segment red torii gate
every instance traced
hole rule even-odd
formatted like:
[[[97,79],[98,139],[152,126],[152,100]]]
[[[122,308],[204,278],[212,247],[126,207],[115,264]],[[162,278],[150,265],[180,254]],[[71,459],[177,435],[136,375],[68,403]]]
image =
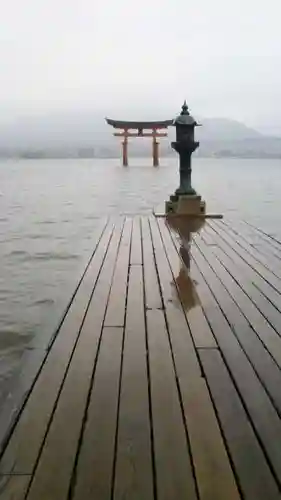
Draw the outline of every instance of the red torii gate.
[[[155,121],[126,121],[114,120],[106,118],[107,123],[117,129],[122,130],[119,132],[115,132],[114,136],[125,138],[122,143],[123,162],[123,166],[128,166],[128,137],[152,137],[152,148],[153,166],[159,166],[159,143],[156,139],[162,137],[167,137],[167,132],[161,132],[157,131],[166,129],[173,124],[173,120]]]

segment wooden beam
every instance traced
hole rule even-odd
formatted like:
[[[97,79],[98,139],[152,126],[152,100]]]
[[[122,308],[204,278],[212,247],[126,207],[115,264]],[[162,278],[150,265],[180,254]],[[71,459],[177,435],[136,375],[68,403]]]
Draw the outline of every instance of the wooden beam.
[[[147,132],[139,134],[138,132],[126,132],[128,133],[121,132],[117,132],[113,134],[113,135],[117,137],[167,137],[168,134],[166,133],[162,133],[156,132],[158,133],[150,132],[152,133]]]

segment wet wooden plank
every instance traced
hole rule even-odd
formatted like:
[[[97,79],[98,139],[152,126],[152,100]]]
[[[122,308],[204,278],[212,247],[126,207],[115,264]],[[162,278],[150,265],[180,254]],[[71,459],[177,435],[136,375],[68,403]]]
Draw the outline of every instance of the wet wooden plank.
[[[204,240],[208,246],[213,246],[217,245],[216,238],[211,234],[206,231],[204,227],[200,232],[200,236],[204,235]],[[195,237],[196,239],[196,234]]]
[[[191,449],[200,497],[207,500],[212,499],[216,500],[228,498],[239,499],[239,495],[215,414],[205,381],[202,377],[197,360],[194,366],[194,353],[194,346],[189,342],[186,321],[182,322],[177,314],[174,316],[174,306],[167,304],[167,314],[172,350],[174,355],[176,370]],[[159,224],[168,256],[172,259],[172,242],[167,229]],[[156,258],[161,282],[162,274],[161,253],[156,250]],[[158,235],[154,233],[154,239]]]
[[[271,472],[265,457],[244,409],[241,401],[220,354],[218,350],[199,350],[200,356],[210,389],[233,462],[242,492],[244,500],[263,500],[266,498],[274,500],[280,499],[280,493]]]
[[[163,298],[164,307],[167,323],[169,327],[170,335],[172,342],[176,347],[174,355],[179,361],[179,365],[182,361],[187,364],[193,376],[201,377],[201,372],[195,348],[186,319],[179,298],[175,303],[174,298],[174,288],[173,275],[163,245],[156,220],[152,217],[150,224],[152,229],[153,245],[156,259],[156,263],[160,281],[161,294]],[[167,244],[166,239],[164,244]],[[178,364],[176,358],[176,365]]]
[[[141,265],[142,263],[142,253],[140,241],[141,241],[140,223],[140,219],[137,215],[133,220],[132,240],[131,245],[130,264],[133,265]]]
[[[151,444],[150,436],[151,432],[149,414],[149,403],[148,380],[146,352],[146,341],[144,315],[143,284],[142,266],[132,266],[130,270],[126,321],[121,382],[116,464],[114,490],[114,500],[120,500],[125,498],[136,499],[145,499],[149,500],[153,498],[153,482]]]
[[[231,225],[221,221],[218,221],[214,223],[218,228],[227,234],[230,238],[234,240],[237,245],[248,253],[251,257],[273,273],[277,277],[281,280],[281,273],[279,269],[280,265],[280,260],[271,253],[263,251],[263,247],[261,245],[261,251],[250,244],[249,240],[239,231],[237,231],[231,227]]]
[[[228,259],[228,269],[231,267],[232,274],[236,272],[235,276],[237,279],[237,273],[243,277],[243,288],[250,294],[251,298],[278,332],[281,333],[280,310],[281,312],[281,295],[275,290],[250,266],[246,262],[242,260],[236,252],[232,250],[230,246],[215,232],[218,242],[217,247],[212,249],[213,253],[218,254],[220,259],[224,259],[224,254]],[[209,231],[213,231],[213,229],[209,227]],[[230,261],[234,264],[231,266]]]
[[[110,294],[108,307],[105,320],[105,326],[123,326],[125,317],[125,304],[127,287],[129,262],[130,249],[132,226],[132,219],[126,219],[122,235],[115,271],[111,290]]]
[[[103,332],[90,401],[86,419],[82,442],[75,474],[75,483],[72,496],[73,500],[96,498],[100,500],[107,500],[111,498],[112,476],[114,459],[119,385],[123,332],[123,328],[117,328],[105,327]]]
[[[230,236],[228,232],[227,232],[219,225],[216,222],[212,221],[213,222],[208,224],[219,234],[242,259],[246,262],[262,277],[273,287],[280,293],[281,291],[281,281],[279,276],[275,275],[271,268],[269,267],[267,263],[263,263],[261,258],[259,260],[260,254],[250,248],[246,249],[244,247],[237,243],[235,239]]]
[[[251,273],[247,267],[244,268],[240,266],[236,265],[235,261],[229,257],[225,251],[218,245],[212,249],[213,253],[224,267],[253,303],[267,321],[278,334],[281,334],[281,314],[267,298],[260,291],[253,283],[251,277]]]
[[[50,426],[28,496],[28,500],[35,500],[39,498],[49,498],[53,500],[66,500],[75,459],[89,392],[90,388],[92,375],[107,305],[120,238],[120,230],[117,230],[113,237],[100,275],[74,352]],[[64,439],[62,445],[58,447],[62,434]],[[67,418],[71,414],[71,419]]]
[[[219,426],[205,381],[202,377],[200,380],[190,378],[183,368],[177,370],[182,374],[180,381],[181,392],[183,401],[185,417],[188,431],[200,498],[203,500],[210,500],[239,499],[240,497],[236,483]],[[207,352],[215,349],[205,349]]]
[[[254,247],[255,249],[255,244],[257,244],[260,240],[259,235],[253,231],[251,227],[247,225],[244,221],[238,220],[227,220],[223,219],[222,223],[223,221],[222,227],[225,227],[226,231],[228,231],[234,235],[239,235],[245,242],[247,244]]]
[[[209,348],[216,347],[216,341],[209,326],[202,310],[199,298],[196,291],[196,282],[192,277],[192,273],[186,267],[179,253],[183,247],[183,244],[178,239],[173,238],[174,244],[173,244],[170,231],[166,228],[163,220],[159,220],[158,223],[164,242],[172,272],[187,319],[188,324],[196,347]],[[178,250],[177,253],[175,246]]]
[[[245,240],[248,245],[252,246],[259,252],[267,256],[271,255],[275,258],[281,260],[281,246],[277,244],[271,239],[267,237],[261,232],[249,224],[243,221],[229,221],[224,220],[224,225],[231,230],[234,234],[238,234]]]
[[[142,217],[141,222],[142,241],[143,249],[144,280],[145,296],[145,307],[148,309],[162,309],[162,304],[158,280],[156,270],[154,259],[150,230],[147,217]]]
[[[213,253],[211,253],[209,249],[202,240],[197,242],[198,247],[206,259],[207,260],[229,294],[233,299],[237,306],[231,308],[231,311],[237,310],[237,314],[242,313],[251,326],[253,330],[276,362],[279,367],[281,366],[281,338],[270,325],[259,311],[251,300],[223,266]],[[257,339],[253,337],[252,331],[248,336],[252,348],[253,342],[257,343]],[[281,373],[279,368],[276,368],[280,381],[281,385]],[[263,346],[257,346],[257,350],[262,354]],[[232,319],[232,312],[230,320],[235,327],[235,323]],[[243,320],[239,318],[239,325]],[[264,353],[267,357],[267,352]]]
[[[194,247],[192,253],[200,267],[204,270],[204,277],[209,284],[216,299],[224,314],[232,328],[232,330],[249,359],[260,379],[273,400],[276,407],[281,413],[281,395],[280,391],[281,379],[281,371],[261,342],[255,331],[249,324],[245,317],[241,312],[214,270],[214,261],[211,263],[203,257],[198,248]]]
[[[206,266],[199,262],[200,272],[195,258],[193,262],[193,271],[198,283],[197,289],[201,299],[201,302],[209,321],[225,361],[242,398],[252,423],[257,433],[273,469],[281,485],[281,450],[279,444],[281,437],[281,421],[269,398],[267,393],[257,376],[253,368],[245,354],[213,295],[213,282],[208,280],[208,286],[205,278],[207,279]]]
[[[262,236],[262,234],[254,231],[252,227],[240,221],[235,222],[223,220],[222,226],[231,236],[238,239],[238,242],[242,241],[244,248],[252,248],[272,267],[274,272],[280,265],[281,255],[272,245],[269,240],[265,240]]]
[[[163,311],[157,310],[147,310],[147,319],[150,373],[151,379],[151,393],[155,462],[158,500],[177,498],[182,499],[197,499],[195,484],[192,471],[187,441],[175,376]]]
[[[271,234],[268,233],[264,231],[260,228],[255,226],[247,221],[245,221],[245,224],[258,234],[266,241],[271,244],[273,248],[278,251],[278,255],[280,255],[281,251],[281,241],[279,240]]]
[[[71,357],[88,304],[89,300],[102,266],[112,234],[112,228],[110,225],[103,236],[99,246],[72,305],[67,314],[36,383],[13,433],[0,463],[1,472],[31,473],[40,450],[47,428],[50,419]],[[117,239],[120,234],[120,227],[116,231]]]
[[[25,500],[25,496],[27,491],[31,476],[27,475],[20,475],[22,476],[14,475],[5,475],[0,477],[0,500]]]
[[[5,400],[0,402],[1,407],[0,418],[0,453],[4,451],[5,446],[8,439],[21,410],[24,405],[29,393],[47,354],[45,350],[37,349],[35,350],[27,350],[21,360],[20,367],[13,378],[8,384]]]

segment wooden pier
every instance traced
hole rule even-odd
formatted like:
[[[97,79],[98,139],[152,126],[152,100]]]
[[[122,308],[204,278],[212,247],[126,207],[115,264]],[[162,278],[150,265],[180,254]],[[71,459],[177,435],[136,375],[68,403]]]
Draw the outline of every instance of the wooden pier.
[[[5,443],[0,463],[0,500],[230,500],[274,500],[281,498],[281,243],[246,223],[232,224],[220,221],[207,221],[199,234],[192,235],[190,270],[185,269],[183,240],[161,219],[153,217],[111,219],[102,225],[97,246],[59,330],[52,343]]]

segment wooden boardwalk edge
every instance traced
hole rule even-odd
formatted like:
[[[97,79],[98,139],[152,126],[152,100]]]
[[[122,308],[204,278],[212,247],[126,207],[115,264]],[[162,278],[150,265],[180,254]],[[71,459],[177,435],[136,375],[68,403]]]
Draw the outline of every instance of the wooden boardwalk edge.
[[[9,397],[5,402],[0,411],[0,457],[1,457],[9,439],[35,383],[45,362],[52,345],[56,338],[71,306],[78,292],[84,277],[94,256],[108,223],[108,219],[102,219],[97,230],[97,240],[93,251],[83,271],[80,275],[76,286],[70,297],[64,310],[61,315],[57,325],[49,340],[47,350],[38,348],[32,349],[26,352],[22,361],[22,368],[15,375],[12,382],[12,386]],[[24,384],[21,382],[24,378]]]
[[[153,500],[277,500],[281,498],[281,244],[256,228],[241,221],[208,220],[196,233],[191,231],[195,226],[143,215],[101,220],[95,248],[55,331],[45,348],[35,347],[27,353],[29,368],[10,403],[0,414],[0,439],[0,500],[75,500],[95,498],[102,500],[142,499]],[[9,408],[16,409],[11,416]]]

